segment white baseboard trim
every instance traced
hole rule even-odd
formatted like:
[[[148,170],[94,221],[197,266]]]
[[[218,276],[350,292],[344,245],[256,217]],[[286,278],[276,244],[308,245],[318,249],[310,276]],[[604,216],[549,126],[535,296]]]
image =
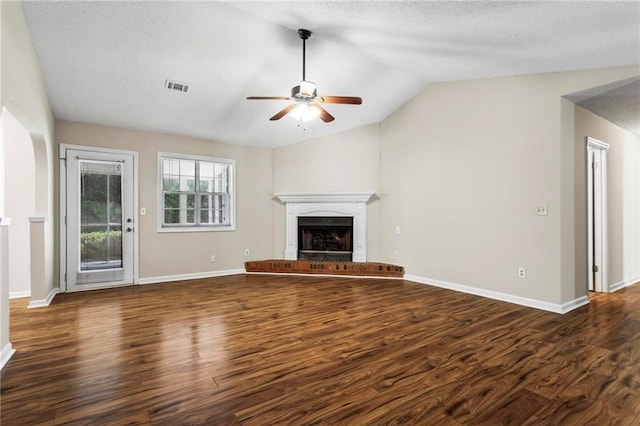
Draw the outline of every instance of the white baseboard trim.
[[[403,280],[406,278],[400,277],[386,277],[376,276],[356,275],[324,274],[309,274],[299,273],[277,272],[244,272],[248,275],[256,275],[293,276],[316,277],[344,278],[371,279],[399,280]]]
[[[53,300],[56,294],[57,294],[61,291],[58,287],[54,287],[49,293],[45,299],[39,300],[31,300],[28,306],[28,308],[33,308],[46,307],[50,305],[50,304]]]
[[[12,343],[7,343],[2,349],[0,352],[0,369],[1,371],[16,351],[12,348]]]
[[[165,276],[153,277],[139,278],[138,284],[150,284],[166,282],[178,281],[196,279],[217,277],[244,274],[246,269],[231,269],[229,270],[212,271],[197,273],[193,273]]]
[[[578,308],[585,305],[589,304],[589,299],[587,295],[580,297],[571,301],[565,303],[561,305],[560,306],[561,309],[559,313],[563,314]]]
[[[637,277],[621,281],[616,283],[609,286],[609,291],[611,292],[615,292],[623,288],[628,287],[636,283],[640,282],[640,276]]]
[[[9,299],[12,299],[29,297],[31,296],[31,292],[29,291],[20,291],[18,292],[10,292],[9,295]]]
[[[556,313],[563,314],[586,304],[588,304],[588,297],[584,296],[561,305],[522,297],[459,284],[452,283],[433,279],[425,278],[408,274],[404,276],[406,280],[460,292],[502,301],[551,312]]]

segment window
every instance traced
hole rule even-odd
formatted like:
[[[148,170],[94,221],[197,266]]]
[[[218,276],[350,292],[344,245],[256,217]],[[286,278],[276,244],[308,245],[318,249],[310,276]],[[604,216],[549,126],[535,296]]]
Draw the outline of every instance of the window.
[[[235,164],[234,160],[192,156],[168,153],[158,153],[159,186],[160,190],[158,222],[160,232],[192,231],[235,230],[234,170]]]

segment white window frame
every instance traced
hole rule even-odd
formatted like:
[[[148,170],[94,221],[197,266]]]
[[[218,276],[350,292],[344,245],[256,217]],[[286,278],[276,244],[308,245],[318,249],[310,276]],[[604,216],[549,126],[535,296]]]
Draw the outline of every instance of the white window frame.
[[[165,233],[188,232],[205,232],[236,231],[236,198],[235,183],[236,179],[235,175],[236,165],[235,160],[231,159],[183,154],[167,152],[158,152],[157,159],[157,232]],[[185,225],[176,225],[172,226],[163,224],[164,212],[163,175],[162,171],[163,163],[163,159],[173,159],[203,161],[228,164],[230,168],[228,187],[229,197],[229,223],[221,225],[197,225],[193,226]]]

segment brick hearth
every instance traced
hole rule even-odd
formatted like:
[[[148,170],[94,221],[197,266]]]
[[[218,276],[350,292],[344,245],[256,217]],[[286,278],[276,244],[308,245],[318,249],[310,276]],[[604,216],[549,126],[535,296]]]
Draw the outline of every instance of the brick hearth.
[[[273,273],[319,274],[334,275],[389,277],[403,278],[405,269],[401,266],[376,262],[358,262],[336,261],[302,260],[293,260],[271,259],[273,260],[251,261],[245,262],[245,268],[247,272]]]

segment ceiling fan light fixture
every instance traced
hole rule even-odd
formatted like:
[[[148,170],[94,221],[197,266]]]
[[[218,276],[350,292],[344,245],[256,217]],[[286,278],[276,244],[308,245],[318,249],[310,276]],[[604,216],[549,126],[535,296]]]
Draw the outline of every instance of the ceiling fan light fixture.
[[[358,97],[344,96],[317,96],[317,88],[316,84],[310,81],[306,80],[306,45],[305,41],[310,37],[311,31],[304,29],[298,29],[298,35],[303,40],[302,69],[302,79],[298,85],[291,88],[291,97],[259,96],[250,96],[246,98],[249,100],[278,100],[293,101],[293,103],[283,108],[270,118],[270,121],[276,121],[287,115],[292,117],[300,122],[307,122],[319,117],[325,123],[332,122],[335,118],[319,104],[321,103],[336,104],[344,104],[359,105],[362,103],[362,99]]]
[[[298,121],[307,122],[318,118],[320,114],[320,110],[309,102],[298,102],[294,109],[288,115]]]

